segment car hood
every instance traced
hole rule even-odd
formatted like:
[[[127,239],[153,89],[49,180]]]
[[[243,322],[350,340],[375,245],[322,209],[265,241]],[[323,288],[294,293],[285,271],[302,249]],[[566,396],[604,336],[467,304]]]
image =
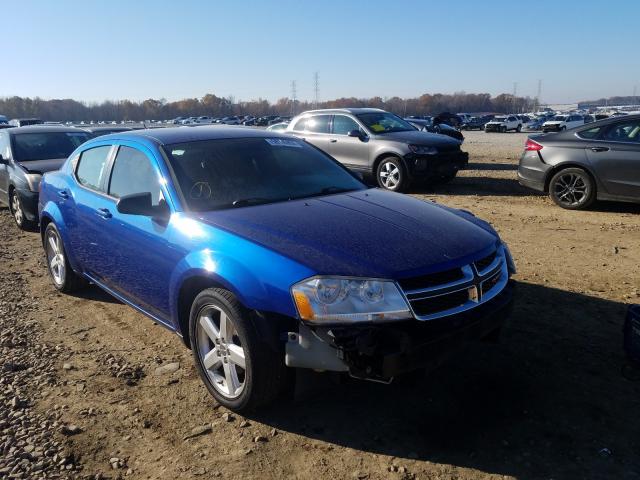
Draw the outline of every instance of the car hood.
[[[394,141],[422,145],[427,145],[446,149],[449,148],[453,149],[459,146],[459,142],[449,137],[424,131],[408,131],[404,132],[398,132],[376,135],[376,139]]]
[[[16,162],[26,170],[31,173],[38,173],[42,174],[50,171],[59,170],[63,164],[66,160],[66,157],[61,159],[32,160],[30,161],[22,161]]]
[[[548,121],[543,124],[545,125],[559,125],[566,122],[563,121]]]
[[[193,217],[209,225],[220,228],[277,252],[320,274],[399,279],[444,270],[463,265],[486,255],[494,248],[499,239],[494,230],[486,223],[465,212],[451,209],[400,194],[374,189],[257,206],[202,213],[192,213]]]

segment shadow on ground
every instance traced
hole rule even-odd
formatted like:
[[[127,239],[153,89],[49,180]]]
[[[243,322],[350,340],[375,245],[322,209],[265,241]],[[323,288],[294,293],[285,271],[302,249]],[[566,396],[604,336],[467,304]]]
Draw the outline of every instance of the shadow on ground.
[[[516,179],[506,178],[478,177],[465,176],[463,177],[458,177],[451,182],[443,185],[416,185],[412,187],[409,193],[418,194],[439,194],[462,195],[485,196],[544,196],[544,194],[527,188],[520,185]]]
[[[512,163],[472,163],[474,162],[468,164],[466,170],[496,171],[517,171],[519,165]]]
[[[621,347],[621,328],[626,305],[580,294],[529,284],[519,284],[515,313],[506,331],[502,345],[479,344],[471,346],[465,353],[425,378],[386,385],[349,381],[337,385],[318,374],[312,382],[317,386],[295,400],[295,407],[278,407],[254,418],[277,428],[354,449],[394,456],[400,459],[416,459],[477,469],[484,472],[514,476],[520,479],[549,478],[640,478],[640,418],[637,414],[640,383],[627,380],[620,374],[624,359]]]

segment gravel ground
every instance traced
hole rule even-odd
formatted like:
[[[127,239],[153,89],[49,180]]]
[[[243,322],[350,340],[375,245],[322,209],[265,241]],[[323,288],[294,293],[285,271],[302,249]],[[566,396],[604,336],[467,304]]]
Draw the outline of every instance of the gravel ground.
[[[519,269],[516,308],[501,345],[475,345],[425,379],[411,378],[386,386],[311,374],[304,375],[295,401],[246,418],[229,412],[215,404],[198,378],[189,353],[175,336],[92,286],[76,296],[60,296],[48,282],[37,233],[18,233],[6,209],[0,209],[0,478],[254,478],[455,479],[516,478],[525,479],[640,478],[640,418],[637,414],[640,384],[622,375],[621,327],[627,303],[640,303],[640,205],[599,204],[589,212],[568,212],[517,184],[515,170],[526,135],[468,132],[464,148],[470,152],[471,164],[453,183],[435,191],[417,190],[411,194],[472,211],[493,223],[510,246]]]

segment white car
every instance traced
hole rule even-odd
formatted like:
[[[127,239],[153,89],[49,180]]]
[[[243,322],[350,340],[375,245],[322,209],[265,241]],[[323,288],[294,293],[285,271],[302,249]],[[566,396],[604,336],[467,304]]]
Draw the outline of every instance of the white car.
[[[517,116],[513,115],[507,115],[503,116],[497,116],[485,124],[485,132],[492,132],[490,131],[500,132],[504,133],[510,130],[520,132],[522,128],[522,121]]]
[[[566,115],[557,115],[550,120],[546,121],[542,126],[542,130],[544,133],[558,131],[562,131],[586,124],[583,115],[569,114]]]

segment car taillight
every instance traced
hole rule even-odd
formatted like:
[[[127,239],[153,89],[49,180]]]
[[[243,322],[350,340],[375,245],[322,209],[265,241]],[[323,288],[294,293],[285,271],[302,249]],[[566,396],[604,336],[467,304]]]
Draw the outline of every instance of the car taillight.
[[[525,151],[540,151],[543,147],[542,145],[530,139],[528,139],[525,145]]]

